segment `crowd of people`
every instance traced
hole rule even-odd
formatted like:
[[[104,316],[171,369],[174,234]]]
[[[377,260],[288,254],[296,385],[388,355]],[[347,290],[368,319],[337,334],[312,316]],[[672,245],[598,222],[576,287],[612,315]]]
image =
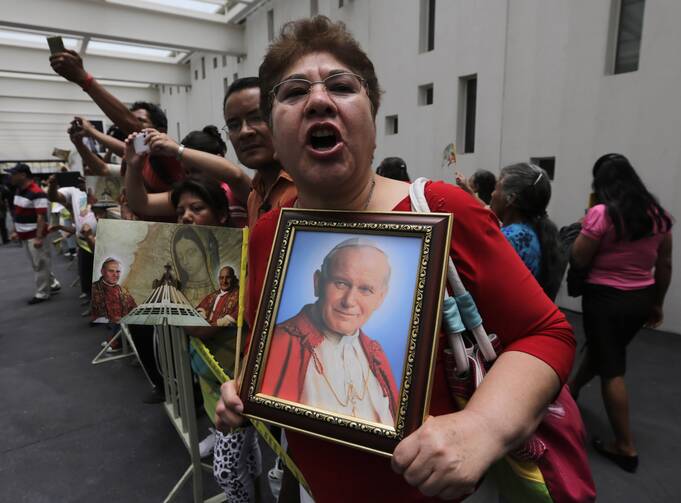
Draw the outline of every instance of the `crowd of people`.
[[[600,375],[604,401],[615,437],[614,444],[594,439],[597,450],[626,470],[634,472],[639,461],[629,426],[628,400],[624,380],[627,346],[643,325],[656,326],[663,320],[662,306],[671,275],[671,216],[656,202],[624,155],[610,154],[599,159],[593,169],[593,200],[574,243],[566,243],[547,214],[552,185],[546,170],[525,161],[505,166],[497,175],[482,169],[468,178],[457,173],[455,185],[434,180],[425,185],[425,197],[433,211],[455,214],[450,254],[487,325],[506,348],[463,410],[452,401],[444,374],[445,343],[439,345],[428,420],[396,447],[391,460],[291,431],[286,433],[288,448],[318,502],[348,501],[361,492],[368,501],[426,501],[430,497],[457,499],[473,493],[490,466],[534,432],[543,419],[548,406],[568,381],[575,353],[575,338],[564,316],[554,303],[567,268],[584,271],[583,304],[587,351],[570,385],[573,398],[592,377]],[[104,134],[83,117],[75,117],[67,132],[83,163],[84,175],[122,176],[124,188],[114,206],[94,200],[81,179],[75,186],[60,187],[55,175],[46,179],[46,192],[34,181],[30,167],[22,163],[9,170],[14,196],[2,189],[0,216],[11,210],[14,228],[12,234],[26,250],[35,274],[35,292],[29,304],[42,303],[62,287],[50,270],[50,232],[63,232],[66,255],[77,249],[82,302],[105,295],[105,287],[118,284],[116,261],[106,261],[93,291],[93,257],[98,219],[111,217],[186,224],[251,228],[246,323],[253,327],[281,207],[355,211],[410,212],[409,177],[404,159],[390,156],[372,168],[381,92],[372,62],[342,24],[319,17],[288,23],[266,53],[257,76],[234,80],[223,101],[224,133],[244,169],[225,158],[228,146],[217,127],[209,125],[176,141],[167,134],[167,117],[157,105],[140,101],[128,109],[87,72],[78,53],[68,50],[49,58],[55,72],[83,89],[115,125]],[[221,460],[236,428],[248,427],[234,381],[221,385],[194,368],[202,387],[206,412],[216,427],[216,476],[233,502],[252,500],[257,469]],[[237,358],[227,330],[235,324],[238,283],[234,270],[220,270],[220,292],[197,307],[213,326],[188,330],[188,334],[227,351],[227,366]],[[150,327],[130,327],[141,361],[155,386],[146,402],[163,401],[163,378],[156,368]],[[296,501],[299,486],[284,483],[279,501]],[[107,148],[102,157],[84,139],[90,138]],[[138,153],[133,145],[141,135],[149,152]],[[371,252],[361,247],[344,249],[344,254]],[[51,221],[50,205],[59,205]],[[121,322],[114,312],[108,322]],[[340,472],[347,483],[338,484]]]

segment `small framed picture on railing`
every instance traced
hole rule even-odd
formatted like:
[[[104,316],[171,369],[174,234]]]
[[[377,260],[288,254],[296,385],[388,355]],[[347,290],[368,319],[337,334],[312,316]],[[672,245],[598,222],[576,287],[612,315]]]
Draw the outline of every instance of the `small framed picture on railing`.
[[[451,232],[451,214],[345,212],[284,209],[281,214],[240,389],[246,415],[329,440],[389,456],[399,441],[420,426],[428,407]]]

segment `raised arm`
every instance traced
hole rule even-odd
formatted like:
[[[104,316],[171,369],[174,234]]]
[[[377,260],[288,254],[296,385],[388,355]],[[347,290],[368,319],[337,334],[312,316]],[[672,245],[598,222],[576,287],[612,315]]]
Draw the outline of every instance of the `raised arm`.
[[[70,50],[55,54],[50,57],[50,63],[54,71],[58,74],[81,87],[92,99],[113,123],[119,127],[126,134],[141,130],[141,124],[131,111],[121,102],[92,77],[84,68],[82,59],[76,51]]]
[[[85,134],[84,130],[70,134],[71,141],[80,155],[82,159],[84,167],[84,172],[86,167],[89,168],[89,174],[101,176],[109,175],[109,169],[106,163],[89,149],[83,142],[83,138]]]
[[[188,148],[184,148],[181,154],[180,159],[185,168],[190,168],[227,183],[239,201],[246,202],[251,189],[251,179],[240,168],[224,158],[217,155]],[[178,155],[180,145],[165,134],[152,129],[147,129],[149,138],[148,143],[153,154],[174,157]]]
[[[123,157],[125,149],[125,143],[115,138],[100,131],[91,124],[88,120],[78,116],[73,118],[81,123],[86,135],[96,140],[112,152],[120,157]]]
[[[52,202],[56,202],[66,207],[71,211],[69,207],[69,203],[66,198],[63,194],[59,192],[58,188],[58,184],[55,175],[51,175],[48,179],[48,190],[47,194],[48,200]]]
[[[147,192],[142,174],[142,169],[147,158],[147,154],[137,154],[134,149],[133,140],[137,133],[133,133],[125,141],[126,146],[125,155],[127,166],[125,177],[125,186],[128,203],[129,208],[136,214],[151,217],[166,217],[175,215],[175,210],[170,199],[170,192],[166,192],[155,194],[150,194]]]

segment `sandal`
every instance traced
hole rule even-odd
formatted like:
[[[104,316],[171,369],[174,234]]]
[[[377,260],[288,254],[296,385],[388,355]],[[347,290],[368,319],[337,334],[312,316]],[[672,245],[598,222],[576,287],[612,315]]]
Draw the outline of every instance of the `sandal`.
[[[593,439],[592,444],[596,451],[603,456],[610,460],[629,473],[634,473],[637,471],[639,459],[638,455],[631,456],[629,455],[620,454],[610,451],[605,444],[600,438],[597,437]]]

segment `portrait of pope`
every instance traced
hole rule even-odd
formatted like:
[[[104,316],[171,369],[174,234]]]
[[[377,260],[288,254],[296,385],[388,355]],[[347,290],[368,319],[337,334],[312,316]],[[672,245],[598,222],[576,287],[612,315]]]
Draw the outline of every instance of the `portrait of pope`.
[[[363,420],[394,426],[398,400],[398,390],[389,361],[380,343],[362,330],[372,315],[383,303],[390,288],[391,268],[387,254],[372,241],[362,237],[354,237],[338,243],[328,252],[310,279],[313,283],[316,302],[304,305],[296,315],[276,325],[273,332],[263,375],[260,393],[328,412],[340,414]]]

